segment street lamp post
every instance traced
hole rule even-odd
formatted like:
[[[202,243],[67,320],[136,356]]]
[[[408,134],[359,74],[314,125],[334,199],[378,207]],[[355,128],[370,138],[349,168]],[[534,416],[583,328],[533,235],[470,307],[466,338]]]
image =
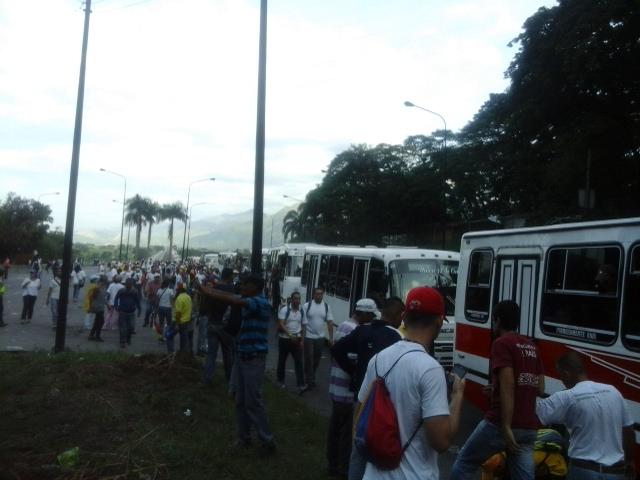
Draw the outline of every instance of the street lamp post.
[[[404,101],[404,105],[408,107],[414,107],[422,110],[437,116],[443,121],[444,126],[444,130],[443,149],[446,150],[447,128],[447,124],[445,118],[440,114],[436,112],[415,104],[409,101]]]
[[[443,122],[444,126],[443,149],[443,158],[446,154],[446,150],[447,128],[447,124],[445,118],[440,114],[436,112],[415,104],[409,101],[405,101],[404,105],[408,107],[414,107],[422,110],[434,115],[438,116]],[[443,217],[446,221],[447,211],[446,188],[446,180],[445,185],[443,189]],[[446,248],[446,230],[445,225],[443,225],[442,240],[442,249]]]
[[[304,203],[304,200],[299,199],[291,196],[289,195],[283,194],[283,198],[291,199],[292,200],[302,203]]]
[[[60,192],[49,192],[45,193],[39,194],[37,198],[38,202],[40,201],[41,197],[51,195],[60,195]]]
[[[189,185],[188,190],[186,209],[187,214],[189,214],[190,191],[193,184],[208,181],[215,181],[215,177],[211,177],[192,181]],[[185,228],[183,236],[183,240],[181,256],[181,261],[184,262],[185,258],[185,245],[187,229],[187,222],[185,222]]]
[[[122,178],[124,182],[123,206],[122,211],[121,231],[119,251],[119,263],[122,259],[123,236],[124,226],[125,211],[126,201],[126,196],[127,186],[126,177],[123,175],[100,167],[100,171],[118,176]]]
[[[192,215],[193,207],[201,205],[209,204],[212,202],[200,202],[191,206],[191,208],[189,212],[188,221],[188,229],[186,247],[186,252],[185,259],[188,258],[189,252],[190,236],[190,232]]]

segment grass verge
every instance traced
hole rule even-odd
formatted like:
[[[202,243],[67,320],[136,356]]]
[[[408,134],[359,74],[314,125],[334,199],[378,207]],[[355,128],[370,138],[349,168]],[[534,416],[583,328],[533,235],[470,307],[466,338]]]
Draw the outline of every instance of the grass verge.
[[[278,454],[264,457],[257,447],[244,450],[234,448],[235,434],[234,406],[220,377],[215,377],[214,388],[203,388],[199,382],[201,370],[198,361],[159,355],[130,356],[116,353],[71,353],[52,356],[45,353],[0,354],[0,479],[181,479],[256,479],[263,480],[289,478],[314,479],[326,478],[324,456],[327,420],[312,412],[290,395],[265,382],[265,398],[268,415],[278,446]],[[58,463],[58,454],[75,447],[80,449],[74,466],[65,468]]]

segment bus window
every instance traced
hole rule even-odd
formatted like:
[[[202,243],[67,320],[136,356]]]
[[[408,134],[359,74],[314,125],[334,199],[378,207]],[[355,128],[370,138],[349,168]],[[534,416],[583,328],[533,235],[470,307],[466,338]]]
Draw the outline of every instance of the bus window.
[[[618,322],[620,249],[615,246],[560,248],[550,249],[547,258],[547,275],[542,299],[541,324],[543,332],[552,335],[608,345],[614,341],[618,330]]]
[[[336,295],[336,282],[338,267],[339,257],[335,255],[331,255],[329,258],[329,265],[328,276],[327,280],[326,293],[330,295]]]
[[[635,245],[632,250],[630,257],[630,264],[628,270],[628,275],[626,284],[625,299],[622,328],[622,340],[626,347],[632,350],[640,351],[640,245]]]
[[[404,300],[410,289],[420,286],[428,286],[438,289],[445,299],[445,311],[447,315],[453,315],[455,307],[455,292],[457,281],[458,261],[444,261],[432,259],[400,259],[392,261],[389,265],[391,289],[391,295],[396,296]]]
[[[387,296],[388,284],[387,278],[385,272],[384,262],[382,260],[375,258],[371,258],[369,268],[369,272],[366,297],[374,300],[379,307],[383,305]]]
[[[350,298],[351,290],[351,285],[354,261],[353,257],[347,256],[340,256],[339,260],[338,269],[336,289],[336,296],[347,300]]]
[[[480,322],[484,323],[489,319],[491,279],[493,260],[493,251],[484,250],[471,252],[465,302],[465,317],[470,321]]]
[[[286,272],[288,276],[293,276],[298,277],[301,275],[303,264],[303,256],[288,256],[287,261],[287,270]]]
[[[307,284],[307,277],[309,273],[309,265],[310,261],[308,255],[305,255],[303,262],[302,270],[301,275],[301,286],[306,286]]]
[[[326,292],[328,281],[329,255],[322,255],[320,259],[320,266],[318,280],[318,287],[323,288]]]

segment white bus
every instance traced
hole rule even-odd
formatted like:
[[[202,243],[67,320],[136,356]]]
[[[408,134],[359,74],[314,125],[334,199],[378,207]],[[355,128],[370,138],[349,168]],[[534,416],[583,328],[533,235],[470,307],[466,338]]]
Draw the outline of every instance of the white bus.
[[[212,253],[208,254],[204,254],[202,257],[202,261],[205,265],[206,266],[210,268],[219,268],[222,266],[219,262],[219,254],[217,253]]]
[[[280,276],[280,287],[281,303],[286,303],[293,292],[300,292],[301,277],[304,257],[306,248],[316,244],[296,243],[288,243],[278,247],[271,248],[269,254],[268,268],[270,274],[273,268],[277,268]]]
[[[640,217],[620,220],[589,222],[507,230],[467,233],[462,237],[458,288],[455,309],[456,331],[454,361],[468,368],[466,393],[471,401],[482,408],[487,406],[480,388],[490,380],[489,359],[492,340],[492,311],[500,300],[515,300],[521,308],[520,333],[534,339],[540,350],[546,374],[545,389],[548,394],[564,388],[555,369],[555,360],[569,349],[579,353],[592,380],[614,385],[623,395],[635,422],[636,447],[635,458],[640,469],[640,338]]]
[[[430,286],[438,289],[443,295],[445,299],[447,319],[435,344],[436,357],[446,368],[452,364],[454,325],[453,321],[459,254],[455,252],[431,250],[406,247],[389,247],[385,248],[369,247],[330,247],[316,246],[307,247],[303,265],[302,278],[303,297],[310,300],[314,288],[321,287],[325,289],[325,300],[331,307],[337,324],[343,323],[352,313],[356,302],[362,298],[373,298],[380,306],[389,296],[396,296],[404,300],[409,290],[417,286]]]

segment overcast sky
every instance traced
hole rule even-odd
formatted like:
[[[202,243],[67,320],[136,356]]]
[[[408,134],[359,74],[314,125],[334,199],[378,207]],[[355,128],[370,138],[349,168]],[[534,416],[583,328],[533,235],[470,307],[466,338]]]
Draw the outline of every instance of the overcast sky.
[[[491,92],[502,92],[508,84],[503,75],[516,50],[506,44],[520,32],[523,22],[539,8],[557,4],[550,0],[270,0],[268,28],[265,209],[269,214],[293,202],[282,197],[283,193],[300,199],[322,179],[322,171],[337,154],[353,144],[401,143],[408,135],[427,134],[443,126],[439,117],[402,106],[406,99],[442,114],[455,132],[469,122]],[[194,220],[222,213],[235,213],[252,208],[256,106],[259,0],[95,0],[91,15],[76,222],[76,230],[119,227],[121,206],[111,200],[123,198],[123,180],[98,170],[102,167],[127,176],[128,195],[138,193],[163,203],[186,199],[188,183],[212,175],[217,181],[192,185],[191,203],[212,202],[194,207]],[[54,226],[64,226],[65,220],[84,12],[80,0],[0,0],[0,196],[12,191],[31,198],[58,190],[62,195],[41,197],[53,208]]]

